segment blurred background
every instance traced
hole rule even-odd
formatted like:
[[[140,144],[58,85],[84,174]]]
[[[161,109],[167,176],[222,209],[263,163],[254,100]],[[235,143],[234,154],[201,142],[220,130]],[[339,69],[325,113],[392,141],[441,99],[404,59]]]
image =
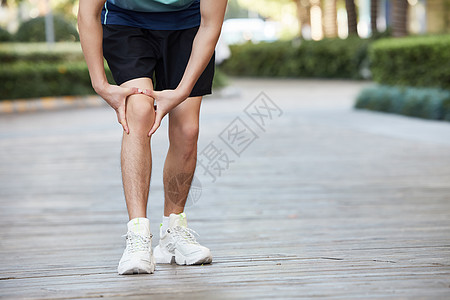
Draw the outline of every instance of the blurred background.
[[[450,1],[445,0],[230,0],[222,33],[217,49],[217,72],[214,84],[216,92],[227,85],[227,76],[298,78],[309,78],[371,80],[379,85],[361,94],[355,107],[365,108],[435,119],[448,119],[448,90],[450,86],[449,48],[450,44]],[[93,94],[80,46],[76,23],[78,0],[1,0],[0,13],[0,99],[5,100],[61,96],[75,96]],[[422,93],[420,99],[408,100],[411,94],[417,95],[417,88]],[[22,82],[29,82],[28,89],[19,88]],[[404,101],[415,101],[416,105],[405,106]],[[109,81],[114,82],[106,64],[105,64]],[[432,97],[434,104],[428,103]]]
[[[201,235],[200,242],[213,249],[215,263],[193,269],[158,265],[158,276],[118,280],[116,271],[128,219],[121,181],[120,150],[122,130],[112,109],[94,93],[79,42],[76,21],[78,0],[0,0],[0,242],[0,299],[31,299],[142,298],[148,294],[197,299],[214,299],[226,292],[224,299],[243,298],[338,298],[449,299],[450,244],[450,0],[230,0],[217,49],[217,64],[213,94],[202,101],[198,155],[198,165],[188,205],[189,222]],[[164,200],[163,169],[169,145],[167,137],[168,118],[164,118],[161,127],[152,138],[152,175],[148,213],[156,245]],[[114,81],[105,63],[108,80]]]

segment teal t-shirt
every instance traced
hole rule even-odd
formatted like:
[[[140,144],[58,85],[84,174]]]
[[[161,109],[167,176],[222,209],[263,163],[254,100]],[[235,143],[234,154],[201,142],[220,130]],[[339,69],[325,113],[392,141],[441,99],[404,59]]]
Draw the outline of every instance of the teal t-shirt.
[[[153,0],[107,0],[102,10],[101,19],[102,24],[109,25],[121,25],[156,30],[180,30],[192,28],[200,25],[201,18],[200,11],[200,0],[161,0],[157,1]]]
[[[185,9],[189,7],[196,0],[107,0],[108,2],[121,8],[134,11],[147,12],[162,12],[177,11]]]

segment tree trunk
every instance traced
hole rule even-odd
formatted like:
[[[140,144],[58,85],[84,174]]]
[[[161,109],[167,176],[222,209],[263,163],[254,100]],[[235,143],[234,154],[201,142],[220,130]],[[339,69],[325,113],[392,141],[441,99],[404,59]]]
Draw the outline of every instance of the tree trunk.
[[[324,18],[323,27],[325,36],[328,37],[336,37],[337,35],[337,15],[336,4],[336,0],[324,0],[324,14],[323,12]]]
[[[346,6],[347,15],[348,25],[348,34],[351,35],[357,35],[357,16],[356,9],[355,5],[354,0],[345,0]]]
[[[408,7],[409,5],[407,0],[394,0],[396,1],[392,1],[392,35],[395,37],[400,37],[405,36],[408,34],[407,29],[407,19]]]
[[[379,0],[371,0],[370,20],[371,24],[371,29],[372,35],[378,33],[377,23],[378,13]]]
[[[297,16],[300,27],[299,34],[302,38],[302,36],[308,39],[310,39],[311,34],[310,33],[311,29],[310,16],[310,11],[311,5],[309,0],[294,0],[296,4],[297,8]]]

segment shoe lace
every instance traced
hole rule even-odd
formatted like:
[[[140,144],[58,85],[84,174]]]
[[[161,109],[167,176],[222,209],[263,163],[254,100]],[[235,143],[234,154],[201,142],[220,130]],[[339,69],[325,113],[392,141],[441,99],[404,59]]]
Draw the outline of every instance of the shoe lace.
[[[194,244],[198,245],[199,244],[196,240],[195,235],[199,236],[199,234],[193,230],[189,228],[180,226],[177,226],[171,229],[168,229],[168,232],[171,232],[178,241],[183,243]]]
[[[126,237],[126,247],[127,251],[133,253],[139,251],[149,251],[151,246],[152,233],[150,236],[145,236],[137,234],[131,231],[129,231],[124,235],[122,235],[122,237]]]

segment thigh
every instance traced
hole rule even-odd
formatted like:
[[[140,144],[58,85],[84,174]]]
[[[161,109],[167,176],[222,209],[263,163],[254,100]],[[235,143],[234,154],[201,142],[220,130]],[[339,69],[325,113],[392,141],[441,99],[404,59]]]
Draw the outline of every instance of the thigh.
[[[103,25],[103,54],[108,64],[116,83],[120,85],[132,79],[144,77],[152,78],[159,54],[159,46],[157,38],[144,29],[119,25]]]
[[[199,125],[199,119],[202,97],[201,96],[197,97],[192,97],[188,98],[173,109],[169,113],[169,139],[174,142],[186,135],[191,135],[195,136],[197,134]]]
[[[137,78],[129,80],[121,84],[120,86],[125,87],[136,87],[145,89],[149,89],[153,90],[153,83],[151,78],[149,77],[139,77],[141,78]]]
[[[198,27],[187,29],[170,31],[165,34],[163,44],[166,45],[161,51],[161,58],[157,63],[155,68],[156,86],[156,90],[175,89],[179,84],[184,74],[191,55],[193,43],[194,40],[198,31]],[[212,83],[214,75],[214,54],[208,64],[200,76],[193,88],[190,94],[190,97],[204,96],[212,93]]]

